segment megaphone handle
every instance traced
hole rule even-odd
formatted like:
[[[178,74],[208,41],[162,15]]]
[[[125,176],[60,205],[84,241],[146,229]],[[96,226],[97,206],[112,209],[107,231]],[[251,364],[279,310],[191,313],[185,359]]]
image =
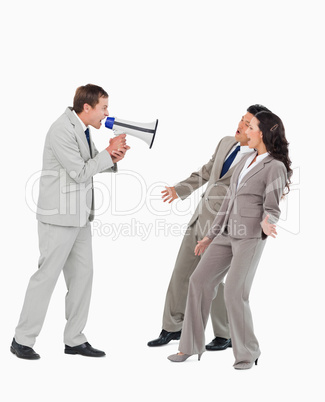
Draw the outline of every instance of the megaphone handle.
[[[122,130],[114,129],[113,128],[113,132],[115,136],[122,135],[120,134],[125,134]]]

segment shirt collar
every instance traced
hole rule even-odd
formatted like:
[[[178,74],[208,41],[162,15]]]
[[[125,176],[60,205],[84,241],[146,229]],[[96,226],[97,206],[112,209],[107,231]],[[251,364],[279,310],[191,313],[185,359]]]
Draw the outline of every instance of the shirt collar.
[[[87,127],[79,117],[77,113],[73,110],[73,112],[81,124],[83,129],[83,131],[87,131],[85,130],[89,127],[88,126]]]
[[[249,153],[254,151],[254,149],[249,148],[248,144],[247,146],[240,146],[240,153],[245,154]],[[240,145],[239,143],[238,145]]]
[[[257,151],[254,149],[251,150],[254,151],[251,156],[249,156],[246,162],[246,166],[250,165],[250,164],[256,156],[256,161],[255,159],[254,165],[255,165],[260,162],[270,154],[267,152],[263,154],[259,155],[257,155]]]
[[[269,154],[268,152],[263,153],[265,154],[257,155],[256,161],[260,161],[267,157]]]

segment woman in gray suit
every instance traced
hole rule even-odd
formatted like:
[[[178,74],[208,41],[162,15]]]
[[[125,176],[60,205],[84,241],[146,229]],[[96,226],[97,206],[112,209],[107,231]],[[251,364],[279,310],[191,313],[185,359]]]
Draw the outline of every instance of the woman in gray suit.
[[[249,303],[249,295],[255,273],[268,236],[275,237],[277,234],[275,225],[280,215],[279,201],[284,195],[285,186],[289,192],[290,178],[292,174],[291,163],[288,154],[288,143],[285,136],[285,130],[281,119],[273,113],[262,111],[254,116],[246,133],[249,140],[248,145],[257,151],[247,155],[237,166],[232,177],[228,193],[206,237],[199,241],[194,251],[196,255],[200,255],[207,249],[195,271],[191,276],[181,338],[179,345],[179,353],[167,357],[174,362],[182,362],[192,355],[197,354],[199,359],[205,350],[205,330],[211,306],[219,285],[227,273],[224,294],[228,314],[236,369],[248,369],[257,363],[260,353],[259,345],[253,330],[253,323]]]

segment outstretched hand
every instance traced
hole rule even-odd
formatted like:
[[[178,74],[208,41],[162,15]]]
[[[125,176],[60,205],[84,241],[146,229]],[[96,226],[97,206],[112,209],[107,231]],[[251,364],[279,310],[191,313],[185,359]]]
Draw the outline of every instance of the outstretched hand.
[[[170,203],[176,199],[178,198],[178,196],[176,192],[175,187],[164,187],[167,189],[161,192],[163,194],[162,197],[164,202],[169,201],[169,203]]]
[[[263,231],[266,234],[264,235],[270,236],[274,238],[276,238],[277,233],[276,229],[276,225],[268,222],[269,216],[268,214],[264,219],[261,224]]]

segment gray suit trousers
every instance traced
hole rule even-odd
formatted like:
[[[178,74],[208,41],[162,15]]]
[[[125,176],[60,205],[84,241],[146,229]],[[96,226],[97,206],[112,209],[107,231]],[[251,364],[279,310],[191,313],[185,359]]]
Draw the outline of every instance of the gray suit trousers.
[[[181,245],[166,295],[162,326],[166,331],[175,332],[182,329],[184,317],[189,284],[189,279],[201,260],[201,256],[195,256],[194,251],[195,247],[200,239],[197,234],[196,223],[188,228]],[[228,339],[230,338],[228,318],[224,300],[224,291],[223,284],[221,282],[212,304],[211,313],[211,318],[214,334],[216,336]]]
[[[266,242],[265,240],[255,238],[251,239],[235,239],[222,233],[216,237],[205,252],[199,264],[190,279],[188,295],[182,333],[179,345],[179,351],[186,354],[202,354],[205,350],[205,330],[211,307],[211,303],[217,291],[218,286],[227,274],[224,292],[226,306],[228,314],[235,364],[242,362],[254,362],[260,355],[259,345],[254,333],[252,317],[249,304],[249,295],[256,270]]]
[[[39,268],[30,279],[18,325],[15,334],[16,342],[32,348],[43,325],[51,297],[61,271],[63,271],[68,291],[66,295],[66,325],[64,333],[64,343],[70,346],[76,346],[88,341],[82,332],[86,324],[89,308],[91,295],[93,271],[91,228],[89,223],[83,227],[70,227],[60,226],[38,222],[40,256],[39,261]]]

